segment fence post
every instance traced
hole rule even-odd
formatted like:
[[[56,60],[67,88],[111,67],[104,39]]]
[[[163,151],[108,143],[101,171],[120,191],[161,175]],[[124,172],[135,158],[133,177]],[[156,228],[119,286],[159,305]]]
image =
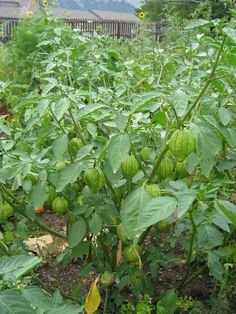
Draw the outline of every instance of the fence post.
[[[120,38],[121,35],[120,30],[120,21],[116,22],[118,23],[117,26],[117,38]]]

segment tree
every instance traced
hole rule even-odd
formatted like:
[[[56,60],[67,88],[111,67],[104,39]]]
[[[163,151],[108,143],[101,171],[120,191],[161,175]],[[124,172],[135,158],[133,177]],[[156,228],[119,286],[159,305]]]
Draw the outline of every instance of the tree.
[[[143,4],[140,9],[145,12],[147,18],[154,21],[158,21],[164,19],[168,15],[174,14],[184,19],[189,19],[193,17],[198,18],[205,18],[207,14],[209,18],[220,18],[224,17],[227,13],[228,7],[234,1],[230,0],[227,1],[223,0],[143,0]]]

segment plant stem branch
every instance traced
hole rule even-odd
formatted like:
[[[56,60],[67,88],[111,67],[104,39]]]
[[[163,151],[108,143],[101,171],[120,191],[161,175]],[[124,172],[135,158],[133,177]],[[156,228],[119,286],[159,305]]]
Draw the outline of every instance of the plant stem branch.
[[[66,236],[65,236],[50,228],[46,226],[37,218],[32,218],[27,215],[21,207],[23,206],[19,204],[19,203],[15,196],[3,186],[1,186],[2,191],[3,193],[3,197],[6,201],[8,203],[18,212],[24,217],[26,218],[38,226],[40,229],[53,235],[64,240],[66,240]],[[14,204],[11,200],[10,198],[11,198],[19,205]]]
[[[224,35],[219,51],[215,61],[214,65],[210,74],[202,90],[199,95],[194,102],[185,115],[182,120],[182,123],[185,122],[189,115],[192,111],[198,104],[200,100],[205,93],[212,81],[217,67],[220,60],[220,56],[221,56],[226,38],[226,35]]]

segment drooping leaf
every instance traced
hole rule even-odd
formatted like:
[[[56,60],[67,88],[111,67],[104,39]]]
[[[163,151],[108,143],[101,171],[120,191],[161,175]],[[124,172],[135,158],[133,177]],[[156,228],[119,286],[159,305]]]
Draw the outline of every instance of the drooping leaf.
[[[61,160],[67,149],[68,145],[68,136],[67,134],[63,134],[57,139],[53,142],[53,146],[52,147],[54,155],[55,156],[57,160]]]
[[[85,235],[87,231],[87,226],[86,221],[82,218],[81,217],[78,221],[73,224],[72,225],[70,229],[69,228],[68,241],[71,248],[72,248],[76,246],[81,242]]]
[[[196,123],[191,123],[190,127],[193,134],[196,140],[197,145],[196,146],[197,154],[200,165],[202,171],[205,176],[209,176],[210,173],[216,161],[216,156],[219,152],[221,149],[221,141],[216,131],[205,122],[202,120],[198,119],[194,122]]]
[[[101,297],[99,291],[97,287],[97,283],[99,279],[99,277],[97,277],[95,281],[91,284],[89,292],[86,298],[85,309],[85,310],[87,314],[91,314],[95,313],[99,306],[101,302]]]
[[[54,112],[57,119],[60,120],[61,120],[61,119],[68,110],[70,106],[70,100],[68,98],[64,97],[60,98],[55,104],[55,112]]]
[[[215,226],[206,224],[205,225],[201,225],[198,230],[198,242],[199,246],[207,249],[212,248],[218,246],[222,244],[224,239],[222,234]]]
[[[142,231],[158,222],[163,220],[169,217],[176,211],[177,203],[176,199],[172,197],[166,196],[162,196],[155,198],[149,202],[145,206],[141,208],[140,213],[138,217],[136,230],[142,230]]]
[[[101,217],[96,211],[92,216],[91,220],[89,222],[89,227],[92,233],[96,236],[101,230],[103,226],[103,222]]]
[[[33,204],[34,208],[35,209],[42,208],[47,198],[47,186],[40,183],[38,183],[33,189],[31,195],[30,193],[30,198]]]
[[[174,107],[176,112],[179,117],[183,116],[187,111],[188,105],[188,96],[185,92],[181,90],[176,90],[178,91],[175,91],[171,98],[171,101]]]
[[[236,206],[233,204],[227,201],[218,200],[220,201],[215,201],[215,208],[219,211],[225,215],[232,224],[236,227]]]
[[[63,169],[61,173],[58,181],[56,187],[57,192],[59,192],[63,191],[63,190],[67,184],[75,182],[81,173],[83,169],[83,164],[79,162],[76,163],[68,165]]]
[[[197,193],[196,191],[189,189],[187,189],[183,191],[179,191],[174,193],[178,201],[177,212],[178,219],[179,218],[181,218],[191,207],[196,197]]]
[[[121,212],[121,218],[122,224],[123,224],[129,238],[132,239],[137,240],[137,237],[141,234],[137,230],[138,221],[141,214],[142,209],[150,202],[152,198],[150,194],[146,192],[143,186],[138,188],[128,195],[128,196],[124,201],[122,205]]]
[[[122,133],[116,135],[112,137],[108,146],[108,158],[111,166],[114,173],[116,173],[120,167],[122,162],[125,158],[127,155],[130,149],[130,141],[128,136],[126,133]]]
[[[216,280],[221,281],[222,281],[223,277],[224,269],[223,265],[220,262],[220,257],[217,253],[216,251],[213,251],[208,253],[208,257],[207,264],[209,268],[210,274],[215,277]]]

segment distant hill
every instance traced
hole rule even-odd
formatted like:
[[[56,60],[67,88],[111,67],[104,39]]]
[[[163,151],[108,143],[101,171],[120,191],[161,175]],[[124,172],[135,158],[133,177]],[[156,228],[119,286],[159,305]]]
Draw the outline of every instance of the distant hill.
[[[136,5],[137,7],[140,1],[141,0],[59,0],[56,6],[56,7],[69,9],[88,10],[97,10],[116,11],[123,12],[134,13]]]

